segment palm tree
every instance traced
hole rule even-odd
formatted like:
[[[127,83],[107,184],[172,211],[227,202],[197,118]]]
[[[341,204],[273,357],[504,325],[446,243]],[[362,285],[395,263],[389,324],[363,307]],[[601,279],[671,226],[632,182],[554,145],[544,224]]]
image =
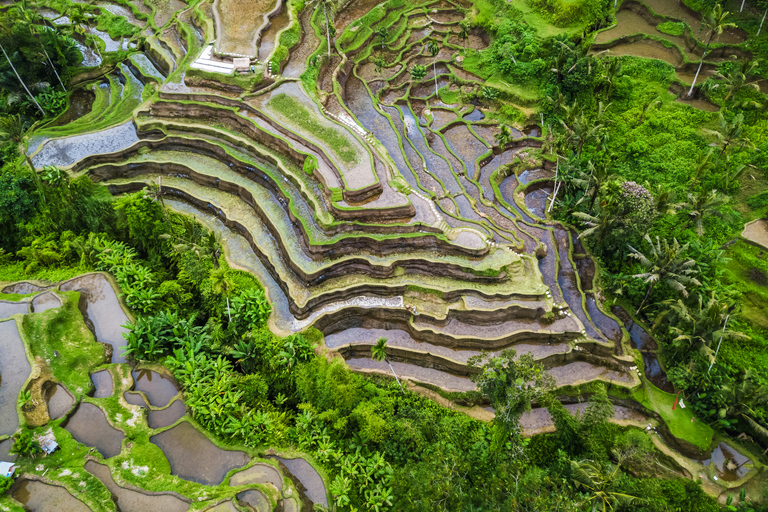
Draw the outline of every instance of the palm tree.
[[[746,137],[742,137],[744,117],[742,113],[740,113],[734,117],[733,121],[728,122],[721,112],[720,117],[720,130],[702,129],[706,133],[715,136],[716,142],[709,145],[721,148],[718,159],[729,149],[735,145],[752,145],[750,140]]]
[[[376,37],[380,40],[382,50],[386,45],[386,42],[389,36],[389,31],[387,27],[383,26],[380,26],[376,31]]]
[[[212,283],[212,287],[214,292],[220,295],[225,295],[226,299],[229,321],[232,322],[231,315],[229,297],[229,291],[234,287],[234,283],[227,274],[227,270],[224,268],[219,268],[212,271],[209,278]]]
[[[438,44],[433,39],[429,39],[426,43],[426,49],[429,54],[433,59],[433,68],[435,87],[435,92],[436,98],[438,91],[437,81],[436,64],[436,57],[440,50]]]
[[[594,123],[582,112],[575,117],[572,123],[566,124],[563,120],[561,123],[566,131],[566,140],[572,143],[573,148],[577,151],[577,156],[581,155],[585,143],[588,143],[598,138],[599,132],[603,125]]]
[[[323,7],[326,24],[327,51],[329,60],[331,56],[330,33],[331,35],[330,29],[331,31],[330,17],[335,9],[335,5],[334,0],[313,0],[312,4],[313,3],[321,3]]]
[[[404,394],[404,391],[398,377],[395,372],[390,362],[387,357],[386,349],[388,340],[384,337],[380,337],[377,341],[376,345],[371,347],[371,356],[373,360],[378,361],[385,361],[389,365],[390,369],[395,377],[397,382],[401,390]]]
[[[606,100],[608,100],[615,84],[620,75],[621,68],[621,64],[619,58],[613,57],[608,60],[608,64],[606,68],[605,76],[604,77],[606,81],[606,92],[605,96]]]
[[[608,169],[607,165],[603,162],[595,166],[591,160],[588,164],[588,168],[590,169],[590,173],[586,178],[587,189],[592,186],[591,198],[589,208],[592,211],[600,191],[604,184],[609,180],[611,173]]]
[[[714,151],[710,149],[710,151],[706,153],[703,152],[699,154],[699,157],[696,165],[694,169],[694,176],[691,182],[691,187],[693,187],[705,172],[713,166],[713,164],[710,159]]]
[[[696,194],[690,192],[687,196],[687,200],[682,203],[682,207],[690,210],[689,219],[682,229],[684,229],[693,221],[696,234],[700,237],[704,234],[703,219],[706,216],[719,213],[720,207],[730,201],[730,197],[715,190],[703,191]]]
[[[0,43],[0,49],[5,57],[11,68],[13,72],[24,89],[30,98],[37,107],[43,116],[45,116],[45,112],[31,93],[29,89],[25,83],[22,79],[19,74],[8,55],[4,47]]]
[[[466,50],[468,38],[469,38],[469,28],[468,23],[465,18],[459,24],[460,30],[458,34],[459,39],[463,40],[465,44],[465,50]]]
[[[712,291],[707,296],[699,295],[692,304],[687,304],[681,300],[670,300],[664,301],[665,308],[657,317],[651,329],[656,330],[661,326],[666,329],[671,339],[671,344],[676,354],[686,354],[692,351],[697,351],[708,357],[710,361],[714,361],[714,352],[711,347],[717,343],[720,338],[727,341],[732,340],[748,340],[749,337],[739,332],[727,328],[726,317],[729,313],[729,304],[718,299]]]
[[[767,7],[761,20],[761,22],[758,30],[756,34],[756,37],[759,37],[763,25],[766,18],[766,15],[768,15],[768,7]]]
[[[649,298],[654,288],[660,281],[664,281],[669,287],[683,294],[684,298],[688,296],[687,286],[693,285],[700,286],[700,282],[693,276],[698,273],[695,260],[683,257],[690,244],[680,245],[676,238],[671,245],[666,239],[661,241],[657,235],[655,245],[647,233],[644,238],[651,248],[647,256],[629,245],[631,252],[630,257],[637,259],[646,271],[632,276],[643,280],[648,286],[643,300],[637,309],[635,314],[639,314]]]
[[[495,142],[500,149],[502,157],[502,165],[503,163],[503,152],[505,146],[513,141],[514,137],[510,129],[507,125],[502,125],[500,132],[494,135]]]
[[[661,104],[661,100],[658,99],[658,97],[647,97],[641,107],[641,113],[638,120],[637,127],[641,126],[641,125],[646,114],[653,108]]]
[[[13,8],[20,21],[29,27],[30,32],[38,37],[42,34],[51,34],[56,29],[50,29],[46,26],[40,23],[40,16],[35,10],[28,7],[26,0],[20,0]],[[41,47],[46,58],[64,91],[67,91],[56,68],[48,55],[44,42],[41,42]]]
[[[751,82],[748,80],[754,73],[758,65],[758,61],[750,61],[747,59],[741,59],[738,66],[729,72],[724,73],[719,71],[715,73],[714,78],[721,81],[712,86],[713,89],[721,87],[729,92],[724,99],[726,102],[732,95],[735,96],[742,88],[749,88],[758,91],[760,90],[756,80]]]
[[[621,475],[619,465],[608,464],[604,465],[588,460],[577,461],[571,461],[572,476],[576,489],[584,488],[590,496],[588,500],[592,505],[591,512],[614,510],[620,505],[627,505],[637,499],[636,497],[618,492],[614,490],[616,482]]]
[[[705,20],[705,24],[710,31],[710,35],[706,45],[691,87],[687,96],[691,96],[700,72],[705,58],[708,52],[709,47],[715,35],[721,35],[726,28],[735,27],[735,23],[725,22],[730,13],[726,11],[723,11],[722,4],[716,4]]]
[[[0,141],[8,143],[14,143],[18,148],[23,141],[26,131],[29,127],[29,123],[23,120],[19,114],[7,116],[0,118]],[[20,151],[23,155],[27,164],[35,175],[37,177],[34,166],[25,151]]]
[[[425,77],[427,72],[425,66],[416,64],[412,67],[410,72],[412,79],[416,80],[420,80]]]

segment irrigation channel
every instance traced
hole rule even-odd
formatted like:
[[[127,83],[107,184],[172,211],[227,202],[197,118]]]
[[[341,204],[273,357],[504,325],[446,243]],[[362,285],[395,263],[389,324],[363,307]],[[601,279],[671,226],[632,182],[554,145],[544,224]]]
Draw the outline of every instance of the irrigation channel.
[[[349,2],[338,12],[331,59],[325,57],[322,8],[293,13],[279,1],[254,0],[265,13],[248,23],[227,10],[227,2],[204,2],[193,8],[178,0],[150,8],[138,1],[132,10],[112,2],[97,2],[101,10],[140,26],[145,41],[116,41],[94,30],[104,52],[131,51],[123,62],[80,83],[61,117],[33,132],[26,150],[36,168],[53,165],[104,184],[114,196],[159,184],[168,208],[192,215],[219,236],[230,264],[258,276],[274,308],[268,325],[278,335],[315,327],[325,335],[325,347],[342,355],[353,370],[391,375],[388,363],[371,360],[371,347],[384,336],[395,372],[416,386],[461,393],[475,390],[468,358],[513,347],[519,354],[530,353],[553,374],[558,388],[571,390],[598,380],[625,392],[673,393],[656,355],[657,346],[646,330],[623,310],[602,307],[594,261],[570,228],[547,219],[555,188],[556,159],[540,154],[542,129],[533,118],[512,130],[513,140],[501,147],[496,142],[502,127],[483,104],[452,103],[459,94],[480,90],[484,82],[462,67],[465,48],[487,49],[491,38],[476,28],[460,39],[463,1],[435,0],[389,9],[370,1]],[[175,381],[160,368],[130,368],[120,350],[128,316],[109,277],[97,272],[54,285],[10,283],[2,293],[32,294],[15,301],[0,301],[1,403],[10,404],[35,373],[24,362],[35,363],[16,327],[26,315],[56,314],[76,295],[83,323],[112,357],[81,389],[64,389],[52,377],[45,390],[51,420],[92,451],[84,470],[105,485],[121,510],[189,509],[189,495],[205,496],[204,486],[232,485],[238,505],[260,510],[280,504],[284,510],[297,510],[301,503],[327,503],[324,480],[308,461],[278,454],[266,461],[216,445],[190,420]],[[669,61],[675,66],[682,82],[699,57],[695,35],[664,46],[657,40],[658,5],[627,1],[623,5],[616,25],[600,33],[595,48]],[[123,436],[141,426],[146,432],[144,450],[161,457],[169,472],[187,485],[185,494],[127,483],[119,474],[147,472],[126,459],[130,449]],[[34,503],[59,499],[61,510],[80,510],[73,482],[25,478],[15,487],[14,496],[31,510],[44,510]],[[689,474],[704,473],[709,463],[726,479],[731,462],[740,461],[734,480],[742,479],[749,467],[729,445],[687,456]],[[630,400],[617,404],[614,422],[644,426],[657,423],[664,444],[681,449],[659,415]],[[530,435],[553,428],[546,409],[535,409],[522,420]],[[14,407],[2,407],[0,436],[11,434],[20,420]],[[231,56],[250,56],[252,73],[232,77]],[[292,30],[302,34],[294,46],[286,48],[282,32]],[[721,59],[741,50],[727,45],[709,59]],[[84,65],[98,71],[101,59],[86,53]],[[429,72],[419,81],[408,70],[422,64]],[[728,32],[722,42],[737,44],[742,34]],[[427,54],[426,40],[437,41],[439,52]],[[234,510],[232,501],[212,504],[218,510]],[[69,23],[51,10],[50,23]],[[316,81],[301,79],[303,73],[316,73]],[[0,460],[10,443],[0,442]],[[692,16],[682,10],[664,16]],[[386,27],[385,40],[374,34]],[[475,411],[488,404],[472,402]]]

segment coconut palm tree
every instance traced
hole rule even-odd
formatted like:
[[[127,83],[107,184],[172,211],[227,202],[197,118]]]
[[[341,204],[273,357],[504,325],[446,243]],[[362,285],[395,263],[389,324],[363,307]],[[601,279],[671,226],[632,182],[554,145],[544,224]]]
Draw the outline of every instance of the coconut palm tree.
[[[229,292],[234,287],[234,283],[227,274],[227,270],[224,268],[219,268],[212,271],[209,278],[211,281],[212,287],[214,292],[220,295],[225,295],[226,299],[228,316],[230,322],[232,322],[229,298]]]
[[[685,257],[684,253],[688,250],[689,244],[680,245],[676,238],[671,245],[665,238],[662,242],[657,235],[655,244],[651,239],[647,233],[644,238],[648,243],[650,249],[647,255],[628,245],[631,252],[630,257],[637,259],[646,271],[632,276],[643,280],[648,286],[643,300],[637,309],[635,315],[639,313],[645,305],[655,287],[659,282],[663,281],[671,288],[681,293],[685,297],[689,296],[687,287],[691,285],[699,286],[702,284],[694,277],[698,272],[695,260]]]
[[[433,59],[433,68],[435,87],[435,94],[437,97],[438,89],[437,83],[436,62],[436,57],[440,50],[438,44],[433,39],[429,39],[426,43],[426,48],[427,52]]]
[[[690,210],[689,219],[683,227],[684,230],[690,223],[694,223],[694,228],[699,238],[704,234],[703,219],[706,216],[719,213],[720,207],[726,204],[730,201],[730,197],[715,190],[710,191],[704,191],[697,193],[689,193],[686,200],[680,205],[684,208]]]
[[[35,168],[27,154],[19,147],[23,141],[26,131],[29,127],[29,123],[23,120],[19,114],[7,116],[0,118],[0,141],[10,144],[15,144],[20,150],[24,157],[26,162],[36,177]]]
[[[605,95],[606,102],[610,97],[611,93],[616,82],[620,76],[621,66],[619,58],[615,57],[608,59],[608,63],[605,69],[605,73],[604,77],[606,82]]]
[[[416,80],[420,80],[425,77],[427,72],[425,66],[417,64],[412,67],[410,72],[412,79]]]
[[[403,387],[390,362],[388,359],[386,350],[388,340],[384,337],[380,337],[377,341],[376,345],[371,347],[371,356],[373,360],[380,361],[385,361],[389,365],[390,369],[395,377],[398,384],[402,392],[404,393]]]
[[[742,113],[740,113],[734,117],[733,121],[728,122],[721,112],[720,115],[720,130],[702,129],[706,133],[712,135],[716,138],[716,142],[709,145],[721,148],[718,159],[728,150],[734,146],[738,145],[743,146],[751,146],[752,144],[748,138],[742,136],[744,117]]]
[[[729,72],[723,72],[717,71],[713,78],[720,81],[712,85],[712,89],[722,88],[728,92],[724,99],[726,102],[732,95],[734,96],[741,90],[745,88],[752,89],[756,91],[760,90],[757,81],[750,81],[750,77],[754,75],[754,73],[759,65],[757,61],[750,61],[747,59],[741,59],[738,65]]]
[[[503,163],[503,154],[505,146],[513,141],[514,137],[510,129],[507,125],[502,125],[500,132],[494,135],[495,142],[500,149],[502,157],[502,165]]]
[[[330,17],[336,9],[335,0],[314,0],[310,3],[320,3],[323,7],[326,24],[327,52],[329,60],[331,56],[330,32],[331,28]]]
[[[641,107],[641,113],[638,120],[637,127],[641,126],[641,125],[646,114],[652,109],[658,106],[663,102],[656,97],[647,97],[644,101]]]
[[[691,187],[693,187],[700,179],[702,175],[713,166],[713,161],[712,163],[711,158],[713,151],[711,148],[707,153],[701,152],[698,159],[696,166],[694,168],[694,176],[691,181]]]
[[[691,87],[687,95],[689,97],[691,96],[702,67],[705,58],[711,43],[716,35],[722,34],[725,29],[737,26],[733,23],[726,21],[730,13],[726,11],[723,11],[722,4],[716,4],[704,21],[710,33],[710,35],[706,45]]]
[[[616,483],[621,475],[620,466],[608,463],[604,465],[588,460],[577,461],[571,461],[571,472],[576,489],[584,489],[589,496],[588,501],[591,505],[591,512],[601,511],[605,512],[614,510],[620,505],[628,505],[638,498],[615,491]]]
[[[714,352],[711,348],[716,345],[721,337],[724,341],[739,340],[748,340],[749,337],[739,332],[727,328],[726,317],[729,313],[730,304],[719,300],[712,291],[707,295],[698,295],[695,301],[687,303],[679,299],[663,301],[664,307],[652,326],[652,330],[665,329],[670,336],[674,354],[686,354],[692,351],[697,351],[714,362]]]

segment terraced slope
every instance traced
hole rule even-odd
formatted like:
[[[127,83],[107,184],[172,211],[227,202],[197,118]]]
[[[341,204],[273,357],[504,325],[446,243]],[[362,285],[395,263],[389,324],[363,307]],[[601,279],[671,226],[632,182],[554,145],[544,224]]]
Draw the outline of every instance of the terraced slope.
[[[551,163],[531,160],[531,152],[542,145],[536,124],[518,126],[513,142],[502,148],[496,145],[499,123],[474,106],[445,103],[458,91],[480,90],[480,79],[462,69],[462,46],[485,47],[489,38],[478,31],[458,38],[461,4],[442,0],[392,8],[370,5],[366,15],[353,20],[343,11],[338,14],[334,56],[324,60],[323,18],[315,11],[286,11],[264,35],[274,66],[256,64],[255,75],[227,76],[188,68],[207,42],[217,37],[210,2],[157,10],[147,17],[145,53],[136,53],[91,88],[94,109],[66,125],[46,128],[28,151],[36,167],[53,164],[107,184],[116,195],[159,183],[170,208],[191,213],[220,233],[231,262],[260,276],[275,307],[270,327],[284,334],[314,325],[326,335],[326,345],[361,371],[389,371],[370,360],[370,348],[378,337],[387,337],[396,368],[407,378],[451,391],[472,391],[468,357],[513,346],[520,353],[530,352],[548,368],[562,387],[599,380],[630,388],[639,384],[626,333],[614,317],[602,311],[578,271],[595,267],[568,229],[545,222],[552,175]],[[422,80],[414,80],[408,70],[417,63],[430,70]],[[303,31],[298,44],[289,45],[282,35],[296,29]],[[425,38],[436,40],[440,48],[434,58],[426,54]],[[315,71],[319,76],[315,83],[297,77]],[[386,41],[374,35],[386,28]]]

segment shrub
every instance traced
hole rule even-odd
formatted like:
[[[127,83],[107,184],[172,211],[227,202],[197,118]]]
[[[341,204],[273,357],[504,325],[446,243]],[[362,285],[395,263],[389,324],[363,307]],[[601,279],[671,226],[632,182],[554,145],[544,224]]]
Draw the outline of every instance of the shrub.
[[[657,25],[656,29],[661,32],[667,34],[675,36],[681,36],[685,33],[686,24],[683,22],[676,22],[668,21]]]

